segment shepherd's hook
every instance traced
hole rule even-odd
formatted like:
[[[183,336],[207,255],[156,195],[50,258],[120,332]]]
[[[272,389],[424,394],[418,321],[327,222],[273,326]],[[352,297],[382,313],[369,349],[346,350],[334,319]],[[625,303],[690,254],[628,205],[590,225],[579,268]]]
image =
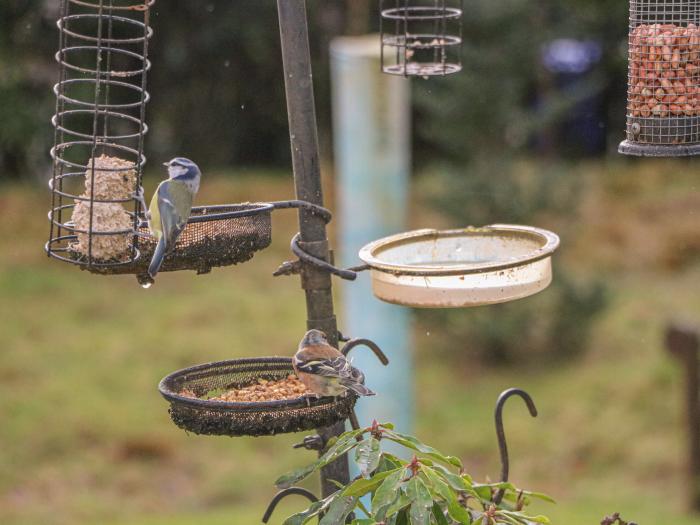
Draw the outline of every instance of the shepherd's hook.
[[[538,413],[534,402],[531,396],[522,389],[513,388],[503,392],[499,397],[496,405],[495,414],[495,423],[502,465],[501,472],[501,482],[506,483],[509,478],[509,460],[507,443],[503,423],[503,408],[508,399],[514,396],[518,396],[522,398],[526,404],[532,417],[537,417]],[[497,505],[501,503],[505,492],[502,488],[495,493],[494,502]]]
[[[268,522],[278,503],[288,495],[300,495],[308,499],[311,503],[315,503],[319,500],[313,493],[306,489],[299,487],[291,487],[278,492],[270,503],[262,519],[263,524]]]

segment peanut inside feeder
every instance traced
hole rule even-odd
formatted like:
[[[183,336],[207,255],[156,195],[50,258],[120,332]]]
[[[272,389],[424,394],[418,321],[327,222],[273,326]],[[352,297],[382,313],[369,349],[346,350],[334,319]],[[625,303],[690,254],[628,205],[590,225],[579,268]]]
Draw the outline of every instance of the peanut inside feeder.
[[[629,38],[629,78],[627,116],[627,139],[632,142],[646,144],[673,145],[696,143],[700,141],[698,118],[700,114],[700,28],[694,23],[683,24],[679,19],[674,19],[668,23],[641,23],[631,28]]]

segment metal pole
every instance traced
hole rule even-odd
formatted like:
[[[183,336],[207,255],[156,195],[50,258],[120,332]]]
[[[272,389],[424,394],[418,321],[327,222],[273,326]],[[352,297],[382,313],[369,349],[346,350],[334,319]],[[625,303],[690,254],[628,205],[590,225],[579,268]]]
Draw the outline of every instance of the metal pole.
[[[411,122],[410,81],[401,77],[382,74],[379,35],[365,36],[335,38],[331,44],[335,168],[339,224],[339,244],[343,266],[356,265],[359,248],[370,241],[405,230],[407,221],[409,179],[411,167],[410,136]],[[373,419],[393,422],[402,432],[413,432],[414,384],[410,310],[381,302],[373,297],[369,275],[364,273],[349,286],[344,287],[342,296],[344,329],[350,335],[360,333],[378,343],[392,363],[390,367],[384,367],[369,353],[357,353],[353,363],[365,372],[368,385],[379,394],[370,401],[359,401],[356,410],[361,425],[369,425]]]
[[[277,0],[278,8],[293,167],[296,195],[298,199],[323,206],[323,197],[320,172],[317,129],[305,0]],[[326,333],[331,344],[337,347],[338,339],[337,323],[333,308],[331,275],[310,265],[303,264],[301,274],[301,283],[306,295],[307,317],[307,327],[321,330]],[[325,224],[322,218],[304,209],[299,209],[300,245],[305,251],[319,258],[331,262]],[[332,479],[344,484],[349,483],[349,471],[347,458],[342,458],[321,470],[322,492],[324,498],[336,491],[337,487],[328,481]],[[318,430],[319,435],[326,440],[345,431],[341,424]]]

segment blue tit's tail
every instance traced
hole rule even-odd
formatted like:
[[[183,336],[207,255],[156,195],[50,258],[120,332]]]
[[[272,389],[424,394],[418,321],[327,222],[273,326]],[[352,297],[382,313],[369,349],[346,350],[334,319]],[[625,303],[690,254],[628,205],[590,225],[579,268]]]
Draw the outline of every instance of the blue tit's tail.
[[[148,269],[148,273],[151,278],[154,279],[161,267],[167,251],[165,238],[163,235],[158,242]]]
[[[341,384],[359,396],[372,396],[376,394],[364,385],[355,381],[351,379],[341,379]]]

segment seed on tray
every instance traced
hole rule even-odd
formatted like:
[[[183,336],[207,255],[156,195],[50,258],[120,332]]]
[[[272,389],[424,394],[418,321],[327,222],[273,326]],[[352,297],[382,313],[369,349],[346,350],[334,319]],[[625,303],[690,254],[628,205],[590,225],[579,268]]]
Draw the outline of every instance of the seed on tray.
[[[191,398],[205,399],[209,401],[232,402],[257,402],[276,401],[294,399],[303,396],[307,391],[305,385],[294,375],[289,375],[287,378],[275,381],[275,380],[258,379],[255,383],[234,389],[226,390],[218,389],[208,392],[204,395],[200,396],[196,395],[191,389],[183,389],[180,393],[180,395]]]

